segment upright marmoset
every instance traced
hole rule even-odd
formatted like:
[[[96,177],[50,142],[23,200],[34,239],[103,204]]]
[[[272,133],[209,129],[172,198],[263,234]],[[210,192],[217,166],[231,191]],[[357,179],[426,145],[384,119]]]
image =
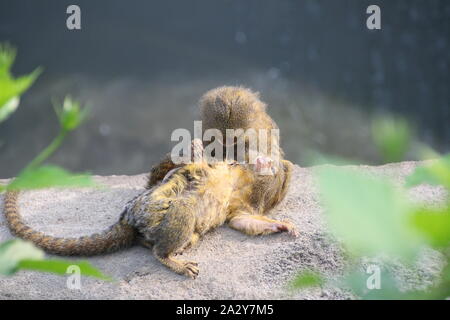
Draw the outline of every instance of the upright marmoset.
[[[202,161],[185,165],[175,170],[154,187],[143,192],[126,205],[117,223],[101,233],[79,238],[65,238],[53,237],[33,229],[25,224],[20,214],[18,206],[18,192],[8,191],[5,197],[5,216],[11,231],[19,237],[34,243],[48,252],[63,255],[94,255],[114,251],[132,244],[138,240],[146,246],[151,247],[156,258],[167,267],[180,274],[195,278],[199,271],[196,262],[177,259],[173,257],[198,241],[200,237],[210,230],[228,221],[231,227],[252,235],[259,235],[286,231],[295,236],[297,235],[294,226],[288,222],[276,221],[257,214],[250,203],[253,183],[260,170],[271,163],[267,158],[259,157],[253,167],[223,161],[212,164]],[[202,151],[201,142],[193,140],[193,145],[197,145],[196,152]]]
[[[276,160],[272,163],[274,174],[270,175],[258,175],[253,184],[249,202],[259,214],[265,214],[285,197],[290,180],[292,168],[292,163],[283,159],[284,153],[280,146],[278,139],[271,139],[271,130],[277,130],[278,126],[266,112],[267,105],[261,101],[258,94],[242,87],[224,86],[209,91],[202,96],[199,103],[203,135],[207,129],[218,129],[225,138],[227,129],[241,129],[243,133],[250,129],[254,129],[258,134],[261,130],[266,136],[267,145],[265,153],[260,150],[252,150],[264,157]],[[169,155],[158,164],[152,168],[149,178],[148,188],[152,187],[159,181],[171,170],[179,166],[173,163]],[[249,153],[252,146],[249,142],[249,137],[244,136],[245,150],[245,160],[249,161]],[[224,138],[222,142],[224,146],[223,155],[226,155],[227,142]],[[257,145],[259,145],[259,135],[257,135]],[[204,142],[205,147],[211,142]],[[238,152],[234,152],[235,157]]]

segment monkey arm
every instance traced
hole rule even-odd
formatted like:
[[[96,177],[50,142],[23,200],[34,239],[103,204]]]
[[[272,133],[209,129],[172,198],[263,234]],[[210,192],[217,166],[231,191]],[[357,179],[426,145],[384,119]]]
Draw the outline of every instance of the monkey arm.
[[[190,240],[186,243],[186,245],[175,252],[175,255],[181,254],[186,250],[192,248],[196,246],[200,239],[200,235],[197,233],[193,233]]]
[[[282,160],[283,170],[284,174],[283,178],[283,182],[282,182],[278,193],[275,202],[271,208],[273,208],[273,207],[284,199],[287,193],[291,178],[293,169],[293,163],[288,160]]]
[[[229,226],[234,229],[242,232],[249,235],[266,235],[274,233],[283,232],[288,232],[291,236],[297,237],[298,233],[294,225],[287,221],[279,221],[271,219],[261,215],[250,214],[246,212],[242,211],[237,211],[229,221]]]
[[[163,256],[159,255],[155,249],[152,250],[155,256],[160,262],[171,270],[179,274],[188,276],[193,279],[197,277],[199,272],[198,263],[191,261],[184,260],[180,260],[175,258],[171,255]]]
[[[176,164],[172,161],[170,153],[165,156],[161,162],[156,165],[152,167],[148,178],[148,182],[146,188],[149,189],[164,179],[165,176],[172,170],[176,168],[182,167],[185,163]],[[195,161],[203,157],[203,147],[201,139],[193,139],[191,142],[191,161]]]
[[[266,214],[283,200],[287,193],[291,178],[293,165],[289,160],[282,160],[280,169],[273,175],[257,176],[253,185],[253,189],[249,200],[251,205],[256,211],[257,213],[265,215]]]
[[[148,178],[148,182],[146,188],[149,189],[154,186],[159,182],[162,181],[169,171],[177,167],[179,167],[182,165],[177,165],[173,163],[171,159],[170,154],[167,154],[165,158],[159,163],[151,168],[151,170]]]

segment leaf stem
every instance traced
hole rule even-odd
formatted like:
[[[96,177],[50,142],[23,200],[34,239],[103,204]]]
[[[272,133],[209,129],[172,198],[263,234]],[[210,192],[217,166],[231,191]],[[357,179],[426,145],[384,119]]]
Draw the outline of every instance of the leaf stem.
[[[63,128],[61,128],[59,133],[57,137],[42,151],[29,163],[23,171],[30,170],[28,169],[33,169],[40,165],[55,152],[65,138],[68,132],[68,131]]]

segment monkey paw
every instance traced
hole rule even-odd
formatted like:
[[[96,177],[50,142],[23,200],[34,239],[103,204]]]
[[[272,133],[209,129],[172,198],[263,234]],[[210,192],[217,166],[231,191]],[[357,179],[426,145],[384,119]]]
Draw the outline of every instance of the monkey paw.
[[[256,159],[255,168],[255,172],[260,175],[273,175],[275,174],[273,161],[271,158],[262,156],[258,156]]]
[[[290,235],[294,237],[298,237],[299,235],[298,231],[294,224],[287,220],[285,220],[281,222],[275,224],[275,229],[276,227],[277,232],[286,232]]]
[[[183,261],[183,269],[182,273],[187,276],[193,279],[194,279],[198,276],[199,272],[198,263],[191,261]]]

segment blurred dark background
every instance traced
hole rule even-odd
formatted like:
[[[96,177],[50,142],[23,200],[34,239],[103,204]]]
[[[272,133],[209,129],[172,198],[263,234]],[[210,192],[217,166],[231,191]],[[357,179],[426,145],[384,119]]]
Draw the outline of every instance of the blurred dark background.
[[[14,71],[15,76],[31,72],[36,66],[43,66],[45,70],[33,87],[23,96],[18,111],[0,126],[0,178],[13,177],[51,140],[58,130],[56,117],[52,109],[51,99],[61,99],[67,94],[89,104],[92,110],[89,120],[70,136],[50,161],[76,171],[88,171],[98,174],[132,174],[145,172],[176,144],[170,141],[171,130],[182,127],[192,130],[197,114],[196,104],[200,96],[207,90],[220,85],[243,85],[261,92],[261,97],[269,106],[269,112],[278,123],[287,158],[301,165],[305,164],[309,149],[376,164],[381,162],[370,137],[370,123],[378,114],[394,114],[408,119],[415,129],[418,138],[441,152],[450,151],[450,74],[450,1],[446,0],[337,0],[157,1],[123,1],[0,0],[0,41],[8,41],[19,49]],[[382,30],[368,30],[366,26],[366,9],[371,3],[381,6]],[[81,31],[71,31],[66,28],[66,9],[72,3],[81,7]]]

